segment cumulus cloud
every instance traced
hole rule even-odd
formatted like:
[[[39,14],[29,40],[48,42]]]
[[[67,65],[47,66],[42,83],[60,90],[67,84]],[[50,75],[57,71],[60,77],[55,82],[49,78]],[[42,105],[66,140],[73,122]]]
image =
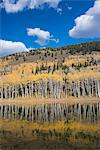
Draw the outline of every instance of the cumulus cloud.
[[[62,15],[62,11],[64,11],[60,8],[57,8],[57,14],[58,12],[61,16]]]
[[[2,7],[5,8],[6,12],[9,13],[15,13],[19,11],[22,11],[24,9],[35,9],[39,8],[45,4],[49,5],[48,6],[53,8],[56,9],[61,1],[62,0],[17,0],[19,1],[13,0],[2,0],[3,2],[2,3]]]
[[[15,53],[24,51],[28,51],[28,50],[24,44],[25,43],[19,42],[15,42],[3,40],[0,40],[0,57]]]
[[[28,36],[29,36],[37,37],[37,40],[35,40],[35,43],[37,43],[41,46],[42,46],[46,45],[49,41],[53,41],[57,43],[59,42],[58,38],[57,40],[53,38],[53,34],[52,36],[48,31],[41,30],[40,28],[36,28],[32,29],[33,28],[27,28],[27,32]]]
[[[90,8],[85,14],[80,16],[75,19],[75,26],[69,31],[69,35],[74,38],[99,38],[100,36],[100,0],[96,0],[93,7]]]

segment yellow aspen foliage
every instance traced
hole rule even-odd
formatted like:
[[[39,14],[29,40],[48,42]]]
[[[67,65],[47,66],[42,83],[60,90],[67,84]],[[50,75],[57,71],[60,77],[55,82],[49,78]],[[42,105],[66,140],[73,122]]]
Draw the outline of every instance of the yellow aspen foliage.
[[[100,73],[96,71],[92,70],[85,70],[87,71],[83,70],[82,71],[77,73],[78,72],[74,73],[69,73],[67,76],[68,79],[71,80],[79,80],[89,78],[96,78],[100,79]]]

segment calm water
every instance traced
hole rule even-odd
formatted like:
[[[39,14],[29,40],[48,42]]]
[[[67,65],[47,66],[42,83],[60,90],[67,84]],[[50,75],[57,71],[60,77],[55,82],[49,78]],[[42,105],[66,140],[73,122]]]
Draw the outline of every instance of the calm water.
[[[63,120],[72,119],[82,121],[95,122],[99,122],[100,120],[100,103],[96,103],[98,104],[82,104],[84,105],[79,104],[75,104],[70,106],[66,104],[44,104],[29,106],[18,106],[12,105],[0,106],[0,118],[19,119],[23,119],[35,122],[53,122]]]
[[[84,122],[96,123],[96,124],[100,123],[100,103],[96,103],[98,104],[82,104],[84,105],[78,104],[70,105],[70,106],[66,104],[43,104],[28,106],[20,106],[10,105],[0,106],[0,119],[17,120],[26,120],[32,123],[34,122],[43,123],[55,123],[55,122],[64,120],[65,121],[72,120]],[[80,143],[73,144],[69,143],[68,142],[66,138],[62,138],[59,140],[58,138],[52,140],[48,139],[46,135],[42,134],[38,137],[38,140],[33,138],[31,139],[30,137],[26,139],[24,133],[23,128],[20,129],[21,134],[21,138],[18,134],[12,133],[12,132],[0,129],[0,138],[2,139],[3,143],[3,145],[1,142],[0,149],[1,150],[67,150],[65,149],[72,150],[78,150],[82,149],[85,150],[94,149],[92,150],[100,149],[100,141],[99,137],[95,137],[96,140],[91,142],[87,145],[83,145]]]

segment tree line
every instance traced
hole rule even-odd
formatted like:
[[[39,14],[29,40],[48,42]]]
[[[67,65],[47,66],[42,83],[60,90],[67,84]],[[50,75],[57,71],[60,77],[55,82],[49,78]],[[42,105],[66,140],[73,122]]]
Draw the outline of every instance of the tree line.
[[[26,84],[11,85],[4,87],[0,88],[0,98],[8,98],[13,99],[19,97],[33,97],[50,98],[65,98],[69,96],[71,96],[75,97],[80,98],[81,96],[98,97],[100,98],[100,79],[92,78],[90,79],[86,79],[75,81],[69,81],[65,79],[62,83],[62,81],[52,80],[54,79],[43,80],[30,82]]]

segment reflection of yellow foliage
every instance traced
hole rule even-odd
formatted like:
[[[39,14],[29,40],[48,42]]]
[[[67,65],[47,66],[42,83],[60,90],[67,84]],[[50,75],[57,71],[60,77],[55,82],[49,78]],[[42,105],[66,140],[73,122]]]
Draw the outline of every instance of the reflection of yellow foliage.
[[[36,129],[48,131],[51,130],[51,131],[55,129],[58,132],[62,132],[62,131],[67,129],[69,128],[74,131],[76,130],[77,132],[79,131],[83,131],[92,132],[92,133],[97,131],[100,132],[100,124],[83,123],[79,122],[71,121],[68,123],[67,123],[64,121],[58,121],[54,123],[46,123],[48,122],[42,123],[34,123],[26,121],[20,121],[16,120],[18,121],[14,120],[16,121],[12,120],[13,121],[9,120],[11,121],[7,120],[0,120],[0,129],[1,127],[1,126],[5,128],[7,130],[12,129],[14,132],[14,130],[19,128],[20,130],[20,126],[23,125],[23,127],[27,128],[28,129],[27,131],[29,130]],[[5,123],[5,127],[4,125]]]
[[[16,120],[14,121],[15,120],[10,120],[10,121],[6,119],[7,120],[2,120],[4,119],[0,120],[0,129],[7,131],[11,131],[12,133],[16,133],[17,131],[18,135],[21,135],[22,130],[24,131],[24,135],[28,137],[31,137],[32,135],[32,131],[35,131],[36,130],[44,132],[50,134],[50,130],[54,135],[55,131],[57,133],[61,133],[62,135],[67,131],[68,134],[68,130],[71,135],[72,135],[74,135],[78,133],[83,133],[81,132],[87,133],[91,135],[93,135],[97,133],[100,134],[100,124],[96,124],[76,122],[71,121],[68,123],[67,123],[64,121],[60,121],[53,123],[37,123],[25,121]],[[74,138],[75,137],[71,136],[71,139],[69,140],[74,140]],[[81,137],[85,140],[86,137]]]

